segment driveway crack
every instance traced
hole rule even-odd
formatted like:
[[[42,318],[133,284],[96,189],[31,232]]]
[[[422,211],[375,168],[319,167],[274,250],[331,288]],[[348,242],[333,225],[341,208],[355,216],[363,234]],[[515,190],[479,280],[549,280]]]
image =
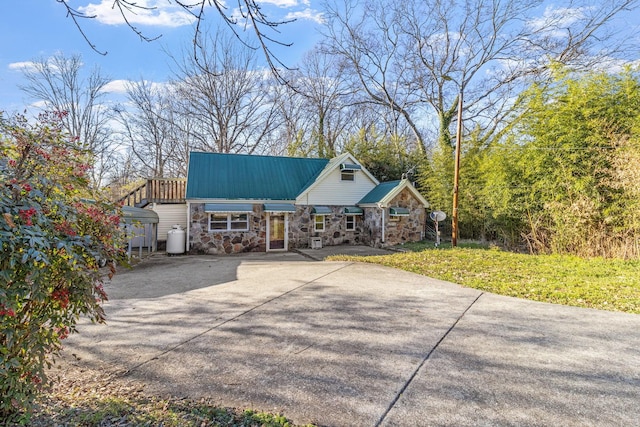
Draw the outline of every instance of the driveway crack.
[[[375,427],[379,427],[384,421],[390,412],[395,406],[408,387],[413,381],[419,372],[431,356],[457,325],[459,322],[481,297],[485,292],[481,292],[469,305],[429,351],[421,361],[396,395],[385,411],[381,416],[375,425]]]
[[[143,366],[167,354],[212,331],[226,324],[234,321],[241,317],[250,313],[259,308],[315,282],[328,276],[349,266],[355,263],[349,263],[328,272],[289,290],[266,300],[238,314],[215,325],[167,349],[148,359],[141,362],[126,370],[121,376],[124,377]]]

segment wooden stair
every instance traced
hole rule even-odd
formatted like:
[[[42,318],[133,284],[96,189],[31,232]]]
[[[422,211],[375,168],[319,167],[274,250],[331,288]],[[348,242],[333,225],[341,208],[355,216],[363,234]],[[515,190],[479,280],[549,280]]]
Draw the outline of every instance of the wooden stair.
[[[151,203],[168,204],[174,204],[185,203],[186,187],[186,180],[182,178],[155,178],[148,179],[142,184],[117,200],[119,202],[126,206],[130,206],[139,208],[143,208]]]

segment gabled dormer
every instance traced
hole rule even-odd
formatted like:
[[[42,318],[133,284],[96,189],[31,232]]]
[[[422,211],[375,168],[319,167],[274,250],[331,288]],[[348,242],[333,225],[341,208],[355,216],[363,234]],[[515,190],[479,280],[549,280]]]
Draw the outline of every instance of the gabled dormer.
[[[299,194],[296,200],[296,205],[354,205],[380,183],[378,181],[351,153],[345,153],[330,160],[323,170],[305,190]]]

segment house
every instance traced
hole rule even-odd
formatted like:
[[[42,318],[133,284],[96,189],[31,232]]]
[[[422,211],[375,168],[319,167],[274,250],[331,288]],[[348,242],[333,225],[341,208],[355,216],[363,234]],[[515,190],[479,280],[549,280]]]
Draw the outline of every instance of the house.
[[[235,253],[253,251],[285,251],[290,249],[342,244],[384,246],[423,239],[428,202],[408,180],[379,183],[351,154],[346,153],[332,159],[316,159],[268,156],[191,152],[186,187],[187,219],[187,251],[193,253]]]

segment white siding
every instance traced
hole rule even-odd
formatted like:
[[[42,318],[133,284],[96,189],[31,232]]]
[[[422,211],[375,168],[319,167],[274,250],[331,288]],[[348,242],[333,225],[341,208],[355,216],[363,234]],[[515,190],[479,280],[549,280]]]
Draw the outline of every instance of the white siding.
[[[336,168],[319,182],[309,191],[296,201],[296,204],[317,205],[335,205],[350,206],[354,205],[373,189],[377,185],[362,171],[356,172],[354,181],[342,181],[340,169]]]
[[[187,217],[187,209],[186,204],[154,204],[152,208],[158,215],[159,219],[158,228],[158,241],[166,241],[167,237],[167,232],[171,229],[173,225],[179,224],[184,228],[186,228]]]

